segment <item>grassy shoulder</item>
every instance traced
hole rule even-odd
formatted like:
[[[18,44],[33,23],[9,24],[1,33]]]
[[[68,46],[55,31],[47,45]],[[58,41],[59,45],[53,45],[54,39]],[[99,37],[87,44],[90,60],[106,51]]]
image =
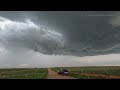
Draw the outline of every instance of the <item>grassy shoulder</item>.
[[[0,79],[46,79],[47,77],[48,70],[44,68],[40,68],[42,69],[0,69]]]

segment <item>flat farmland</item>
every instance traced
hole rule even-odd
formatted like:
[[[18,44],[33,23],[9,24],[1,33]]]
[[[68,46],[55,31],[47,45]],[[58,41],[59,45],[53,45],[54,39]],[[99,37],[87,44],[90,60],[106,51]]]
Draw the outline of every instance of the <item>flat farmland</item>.
[[[30,69],[0,69],[0,79],[46,79],[47,77],[48,70],[44,68],[39,68],[41,69],[36,68],[38,69],[28,68]]]

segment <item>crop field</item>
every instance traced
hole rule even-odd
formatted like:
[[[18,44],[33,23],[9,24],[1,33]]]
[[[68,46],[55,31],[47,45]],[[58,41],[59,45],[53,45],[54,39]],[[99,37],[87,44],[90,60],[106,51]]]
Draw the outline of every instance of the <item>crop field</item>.
[[[43,68],[39,68],[41,69],[0,69],[0,79],[46,79],[47,77],[47,71],[48,73],[47,69]]]
[[[70,68],[70,71],[69,76],[70,76],[80,79],[108,79],[106,78],[111,79],[118,79],[119,78],[120,80],[120,66],[95,66],[91,67],[62,67],[65,69],[69,70]],[[51,68],[55,71],[61,70],[60,69],[60,67],[55,67],[57,68]]]

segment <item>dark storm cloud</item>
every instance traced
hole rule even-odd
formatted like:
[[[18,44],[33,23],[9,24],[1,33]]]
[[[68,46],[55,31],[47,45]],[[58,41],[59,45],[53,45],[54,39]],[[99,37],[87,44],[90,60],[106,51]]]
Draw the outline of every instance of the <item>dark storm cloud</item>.
[[[120,30],[119,24],[120,20],[119,16],[119,12],[92,12],[72,11],[45,11],[33,12],[35,11],[27,12],[19,12],[10,11],[8,12],[0,12],[0,16],[5,19],[6,19],[11,22],[12,22],[12,24],[6,25],[4,29],[2,29],[2,25],[1,28],[1,32],[4,30],[8,31],[8,30],[12,33],[10,34],[6,33],[8,34],[2,33],[4,34],[0,39],[6,46],[12,46],[28,48],[45,54],[52,55],[50,54],[63,55],[71,55],[80,56],[95,55],[104,54],[115,53],[119,53],[120,51],[120,46],[119,48],[120,40]],[[30,20],[29,22],[24,21],[27,19],[31,19]],[[4,22],[2,21],[1,20],[1,26]],[[42,25],[44,26],[39,26]]]

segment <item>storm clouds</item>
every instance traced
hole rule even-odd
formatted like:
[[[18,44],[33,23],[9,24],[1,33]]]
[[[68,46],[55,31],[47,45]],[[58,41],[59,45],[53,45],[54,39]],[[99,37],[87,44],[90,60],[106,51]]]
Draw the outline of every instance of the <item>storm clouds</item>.
[[[10,54],[10,57],[16,55],[18,52],[18,56],[26,53],[29,51],[33,53],[39,53],[45,55],[55,55],[60,56],[58,55],[67,56],[75,56],[79,57],[88,56],[105,55],[110,54],[119,54],[120,52],[120,12],[108,11],[56,11],[0,11],[0,53],[1,59],[5,57],[3,57],[7,52],[8,57]]]
[[[52,55],[52,54],[61,55],[85,56],[93,55],[115,53],[119,53],[119,45],[120,41],[119,36],[120,38],[120,32],[119,28],[120,24],[119,25],[120,19],[119,12],[89,12],[85,11],[87,12],[77,11],[79,12],[71,11],[42,11],[28,11],[24,12],[18,11],[19,12],[12,11],[8,11],[10,12],[0,12],[1,17],[0,18],[0,31],[2,35],[1,35],[0,39],[5,45],[8,44],[8,46],[28,48],[45,54]]]

